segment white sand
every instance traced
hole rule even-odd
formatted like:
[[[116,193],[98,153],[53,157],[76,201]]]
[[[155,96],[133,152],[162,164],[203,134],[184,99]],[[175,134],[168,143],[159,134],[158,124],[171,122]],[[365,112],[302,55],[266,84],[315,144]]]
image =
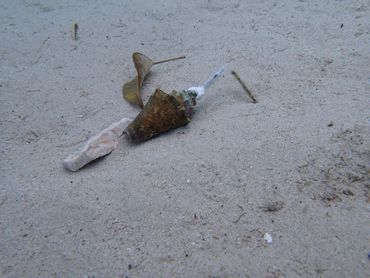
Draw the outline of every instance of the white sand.
[[[370,85],[370,1],[129,1],[76,1],[2,0],[0,4],[0,43],[1,153],[0,174],[0,277],[370,277],[368,253],[370,249],[369,155]],[[157,86],[167,91],[201,85],[218,67],[226,64],[226,75],[216,82],[202,99],[190,125],[138,145],[131,145],[123,140],[111,155],[74,173],[63,170],[62,160],[90,137],[122,117],[134,117],[139,111],[121,99],[121,86],[135,75],[131,54],[139,50],[155,60],[185,54],[187,59],[154,66],[144,85],[143,96],[145,102]],[[259,101],[258,105],[251,103],[231,73],[235,69]],[[78,41],[72,39],[73,23],[79,24]],[[263,238],[265,233],[270,234],[274,241],[268,245]],[[274,212],[274,202],[283,202],[283,208]]]

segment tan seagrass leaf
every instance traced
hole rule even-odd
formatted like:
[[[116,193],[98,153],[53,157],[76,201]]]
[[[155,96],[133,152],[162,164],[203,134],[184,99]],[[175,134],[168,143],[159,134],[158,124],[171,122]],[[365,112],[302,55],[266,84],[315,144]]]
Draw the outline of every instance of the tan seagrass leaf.
[[[185,58],[185,56],[182,56],[164,60],[156,62],[154,62],[149,58],[143,54],[135,52],[132,56],[135,67],[137,72],[137,76],[130,81],[124,84],[123,89],[123,96],[128,102],[141,108],[143,108],[143,102],[141,96],[141,90],[143,82],[150,70],[153,65],[170,61]]]
[[[141,108],[143,108],[143,103],[140,94],[140,89],[138,80],[138,76],[137,76],[128,82],[123,85],[123,97],[131,104],[139,106]]]
[[[149,72],[153,64],[156,64],[152,60],[143,54],[136,52],[135,52],[132,57],[135,65],[136,70],[138,74],[138,78],[139,88],[141,88],[143,82],[146,76]]]

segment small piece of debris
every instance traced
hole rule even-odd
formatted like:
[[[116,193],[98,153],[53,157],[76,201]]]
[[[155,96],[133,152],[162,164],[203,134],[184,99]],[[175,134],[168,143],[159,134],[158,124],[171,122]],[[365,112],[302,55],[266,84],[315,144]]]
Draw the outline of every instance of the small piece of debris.
[[[327,191],[323,193],[320,196],[323,201],[328,202],[329,202],[339,199],[338,195],[333,192]]]
[[[243,213],[239,215],[237,219],[233,221],[234,224],[238,223],[241,218],[248,213],[244,212]]]
[[[342,194],[349,196],[354,196],[354,193],[349,189],[345,189],[347,190],[344,190],[343,189]]]
[[[265,233],[264,236],[264,240],[269,244],[273,243],[272,242],[272,237],[269,233]]]
[[[327,126],[329,127],[333,127],[334,125],[333,121],[332,123],[331,121]]]
[[[263,206],[259,208],[262,208],[264,212],[275,212],[280,210],[284,207],[285,203],[282,201],[274,201],[269,203],[264,206]]]
[[[79,27],[77,23],[74,23],[73,28],[73,39],[76,40],[78,39],[78,29]]]

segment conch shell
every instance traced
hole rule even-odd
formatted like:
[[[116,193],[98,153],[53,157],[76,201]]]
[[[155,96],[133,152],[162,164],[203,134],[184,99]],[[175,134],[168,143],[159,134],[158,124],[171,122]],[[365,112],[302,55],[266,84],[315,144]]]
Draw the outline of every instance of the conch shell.
[[[142,142],[148,140],[157,135],[165,132],[185,125],[190,122],[194,106],[196,105],[197,93],[193,91],[180,91],[182,92],[172,91],[170,95],[159,89],[156,89],[155,93],[152,95],[143,109],[134,120],[126,129],[129,139],[134,142]]]

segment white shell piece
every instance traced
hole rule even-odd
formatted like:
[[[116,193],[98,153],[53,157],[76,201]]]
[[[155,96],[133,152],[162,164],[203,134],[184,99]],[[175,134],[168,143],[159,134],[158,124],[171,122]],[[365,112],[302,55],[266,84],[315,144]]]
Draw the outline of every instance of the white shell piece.
[[[78,170],[90,162],[98,158],[106,155],[113,151],[113,149],[117,147],[119,138],[127,127],[131,120],[127,118],[124,118],[119,121],[112,124],[107,128],[98,134],[90,138],[85,144],[82,148],[71,154],[67,156],[67,158],[62,162],[65,168],[71,171],[76,171]]]
[[[264,235],[264,239],[267,243],[271,244],[272,242],[272,237],[269,233],[265,233]]]

